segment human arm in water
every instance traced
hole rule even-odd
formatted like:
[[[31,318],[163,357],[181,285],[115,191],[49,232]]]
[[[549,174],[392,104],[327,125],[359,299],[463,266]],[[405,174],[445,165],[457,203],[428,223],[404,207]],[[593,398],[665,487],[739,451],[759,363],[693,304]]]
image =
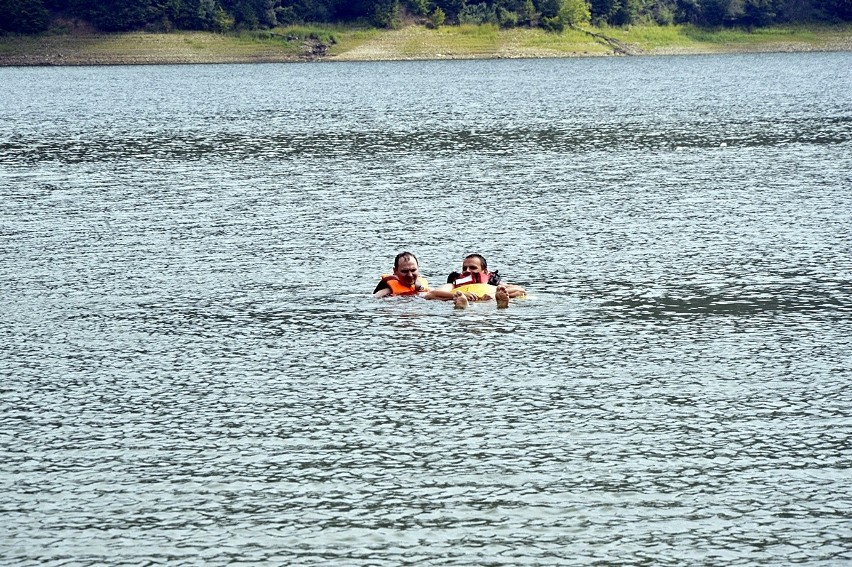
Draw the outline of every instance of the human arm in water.
[[[389,284],[387,283],[388,277],[383,277],[381,281],[377,285],[373,292],[373,297],[380,298],[388,296],[392,294],[392,291]]]
[[[513,284],[503,284],[507,291],[510,298],[514,298],[525,297],[527,294],[526,290],[521,286]]]
[[[373,296],[378,298],[388,296],[391,292],[390,288],[385,280],[386,279],[382,279],[375,288],[373,292]]]

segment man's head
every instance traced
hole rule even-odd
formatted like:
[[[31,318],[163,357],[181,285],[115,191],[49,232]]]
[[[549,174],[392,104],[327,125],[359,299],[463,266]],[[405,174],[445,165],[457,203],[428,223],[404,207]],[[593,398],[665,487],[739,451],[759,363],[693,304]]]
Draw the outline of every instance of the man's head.
[[[485,258],[479,254],[470,254],[464,258],[462,266],[462,272],[474,274],[487,272],[487,263]]]
[[[406,285],[414,285],[419,275],[419,267],[417,259],[415,255],[409,252],[402,252],[395,257],[394,264],[394,274],[400,282]]]

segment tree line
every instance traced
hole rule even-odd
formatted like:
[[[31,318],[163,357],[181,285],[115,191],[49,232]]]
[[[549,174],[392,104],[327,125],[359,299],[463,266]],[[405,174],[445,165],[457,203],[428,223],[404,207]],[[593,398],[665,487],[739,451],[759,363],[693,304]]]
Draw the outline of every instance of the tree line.
[[[621,26],[640,23],[654,23],[662,25],[687,23],[703,27],[762,27],[780,23],[845,22],[852,21],[852,0],[0,0],[0,31],[20,33],[37,33],[47,30],[57,18],[85,22],[105,32],[138,30],[167,31],[176,29],[213,31],[246,30],[309,23],[355,24],[386,28],[393,28],[413,19],[434,27],[449,24],[492,24],[505,28],[525,26],[561,31],[565,27],[589,22],[598,25]]]

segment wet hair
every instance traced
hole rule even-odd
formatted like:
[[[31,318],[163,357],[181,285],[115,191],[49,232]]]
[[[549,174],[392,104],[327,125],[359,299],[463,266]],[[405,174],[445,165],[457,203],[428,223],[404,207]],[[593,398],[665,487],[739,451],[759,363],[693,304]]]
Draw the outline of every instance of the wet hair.
[[[400,261],[408,257],[412,258],[419,267],[419,262],[414,254],[410,252],[404,251],[396,255],[394,262],[394,269],[398,268]]]
[[[487,268],[487,263],[486,259],[481,255],[476,253],[468,255],[463,259],[466,260],[474,258],[475,258],[479,260],[481,264],[481,268],[484,272],[488,271]]]

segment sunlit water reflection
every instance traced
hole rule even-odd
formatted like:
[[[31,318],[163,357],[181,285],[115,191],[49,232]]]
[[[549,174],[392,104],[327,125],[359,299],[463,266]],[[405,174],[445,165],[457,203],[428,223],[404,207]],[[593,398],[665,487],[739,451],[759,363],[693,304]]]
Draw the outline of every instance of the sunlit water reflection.
[[[674,58],[228,66],[0,69],[0,369],[1,547],[9,564],[197,563],[522,565],[527,564],[840,564],[852,559],[850,340],[852,333],[852,55],[844,53]],[[437,284],[471,251],[481,251],[507,279],[527,286],[532,297],[503,310],[481,304],[460,312],[441,302],[372,299],[368,294],[401,248],[419,254],[424,274]]]

